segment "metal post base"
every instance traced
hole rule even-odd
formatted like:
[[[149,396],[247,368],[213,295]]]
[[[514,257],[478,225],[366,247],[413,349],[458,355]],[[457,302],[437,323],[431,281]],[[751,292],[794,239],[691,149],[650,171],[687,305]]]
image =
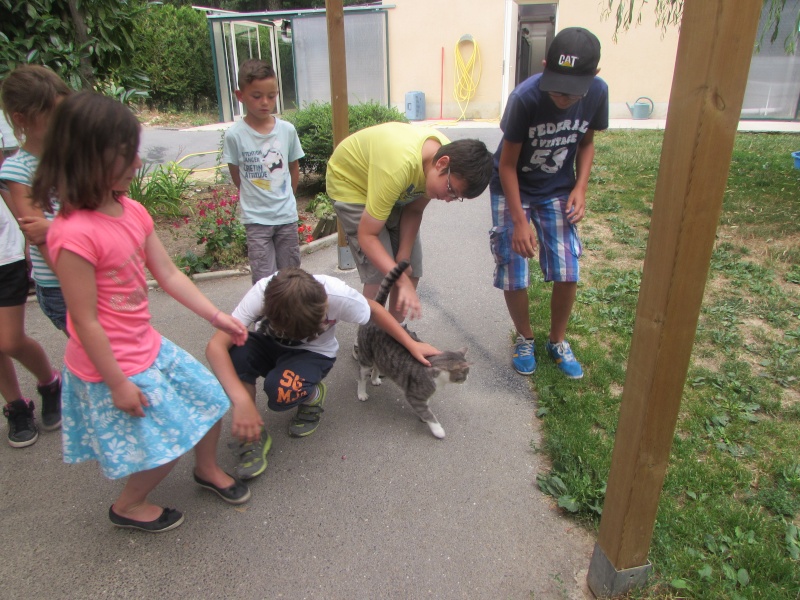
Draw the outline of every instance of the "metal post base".
[[[338,268],[341,270],[349,270],[354,269],[356,265],[351,252],[349,246],[338,246]]]
[[[618,571],[610,561],[601,547],[596,543],[595,545],[587,576],[587,583],[592,592],[599,598],[617,597],[626,594],[633,589],[644,587],[649,574],[652,569],[652,565],[648,559],[646,565],[631,568]]]

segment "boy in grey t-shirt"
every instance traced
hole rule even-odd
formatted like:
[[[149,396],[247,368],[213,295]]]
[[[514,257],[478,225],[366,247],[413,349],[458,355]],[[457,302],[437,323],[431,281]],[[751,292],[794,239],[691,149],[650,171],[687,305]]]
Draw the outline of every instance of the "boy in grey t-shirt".
[[[277,78],[273,69],[264,61],[252,59],[244,62],[239,69],[237,97],[246,107],[246,115],[225,133],[222,160],[228,164],[233,183],[239,188],[243,223],[246,230],[251,276],[254,283],[284,267],[300,266],[299,239],[297,228],[298,216],[295,194],[299,180],[299,160],[304,154],[294,126],[273,116],[279,92]]]

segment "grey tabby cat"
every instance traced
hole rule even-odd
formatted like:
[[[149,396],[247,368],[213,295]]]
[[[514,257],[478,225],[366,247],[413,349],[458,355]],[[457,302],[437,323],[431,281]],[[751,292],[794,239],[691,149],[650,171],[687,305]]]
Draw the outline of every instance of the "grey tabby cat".
[[[376,325],[370,323],[359,326],[357,337],[358,341],[358,358],[360,365],[360,377],[358,383],[358,399],[365,402],[368,398],[366,386],[367,377],[371,374],[371,385],[381,385],[380,374],[387,376],[403,390],[406,399],[421,420],[427,423],[434,436],[440,439],[445,438],[445,431],[429,407],[429,401],[438,387],[450,382],[463,383],[467,378],[470,364],[465,360],[466,347],[456,351],[446,351],[439,355],[428,357],[431,366],[427,367],[416,360],[405,347]],[[393,285],[409,265],[408,261],[401,261],[384,279],[376,299],[379,304],[384,304]]]

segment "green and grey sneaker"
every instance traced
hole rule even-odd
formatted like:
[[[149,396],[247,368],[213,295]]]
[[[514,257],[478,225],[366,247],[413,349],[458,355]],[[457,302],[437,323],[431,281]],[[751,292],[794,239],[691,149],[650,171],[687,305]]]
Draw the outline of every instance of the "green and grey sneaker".
[[[233,442],[228,445],[233,451],[238,458],[238,463],[234,470],[236,475],[243,480],[252,479],[262,474],[267,469],[267,454],[271,448],[272,440],[267,431],[266,428],[262,428],[261,435],[259,439],[255,441],[242,443],[237,442]]]
[[[319,382],[316,387],[318,391],[316,398],[308,404],[299,404],[296,415],[292,420],[289,427],[289,432],[292,436],[301,437],[307,436],[313,433],[319,425],[319,420],[322,412],[327,390],[326,386],[323,382]]]

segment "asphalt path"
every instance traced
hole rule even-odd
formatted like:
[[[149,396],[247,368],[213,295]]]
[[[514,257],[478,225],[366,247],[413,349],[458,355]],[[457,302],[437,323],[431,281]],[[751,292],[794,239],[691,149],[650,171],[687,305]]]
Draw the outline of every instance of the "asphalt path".
[[[528,379],[515,374],[510,365],[510,322],[500,293],[491,286],[493,262],[488,249],[489,216],[488,192],[477,199],[460,203],[431,202],[424,217],[425,272],[419,289],[424,316],[412,326],[423,339],[443,349],[467,346],[472,366],[467,383],[446,387],[435,395],[431,404],[446,432],[446,439],[436,440],[406,404],[392,382],[370,389],[370,400],[361,403],[356,396],[357,365],[350,355],[356,327],[344,324],[336,328],[343,350],[327,380],[329,392],[320,428],[309,438],[292,439],[286,430],[292,414],[267,412],[263,391],[257,396],[273,439],[267,472],[250,484],[254,496],[248,504],[234,508],[192,483],[192,456],[185,456],[151,496],[153,501],[182,509],[187,519],[179,529],[158,535],[115,529],[106,514],[123,483],[104,479],[95,463],[63,464],[58,433],[42,433],[36,445],[18,451],[0,442],[0,515],[3,525],[0,576],[3,597],[216,598],[420,599],[585,599],[585,577],[595,537],[564,516],[536,486],[536,474],[547,469],[546,459],[531,448],[540,438],[534,395]],[[202,361],[212,328],[158,289],[149,295],[155,328]],[[249,275],[198,282],[199,288],[224,310],[231,311],[249,287]],[[32,301],[27,308],[27,332],[42,343],[59,368],[65,343]],[[303,256],[303,266],[311,272],[335,275],[359,290],[356,271],[339,271],[336,246]],[[445,131],[453,139],[476,135],[493,147],[500,133],[495,129]],[[224,445],[230,441],[230,412],[225,418],[218,458],[225,469],[236,463]],[[19,368],[24,393],[35,394],[34,380]],[[187,142],[179,135],[174,142],[163,137],[165,152]]]
[[[224,130],[212,130],[204,129],[182,130],[154,128],[144,128],[141,133],[140,144],[140,156],[145,163],[162,164],[174,161],[180,161],[181,166],[188,168],[206,168],[216,166],[216,152],[220,146]],[[200,153],[210,153],[198,156],[188,156]]]

